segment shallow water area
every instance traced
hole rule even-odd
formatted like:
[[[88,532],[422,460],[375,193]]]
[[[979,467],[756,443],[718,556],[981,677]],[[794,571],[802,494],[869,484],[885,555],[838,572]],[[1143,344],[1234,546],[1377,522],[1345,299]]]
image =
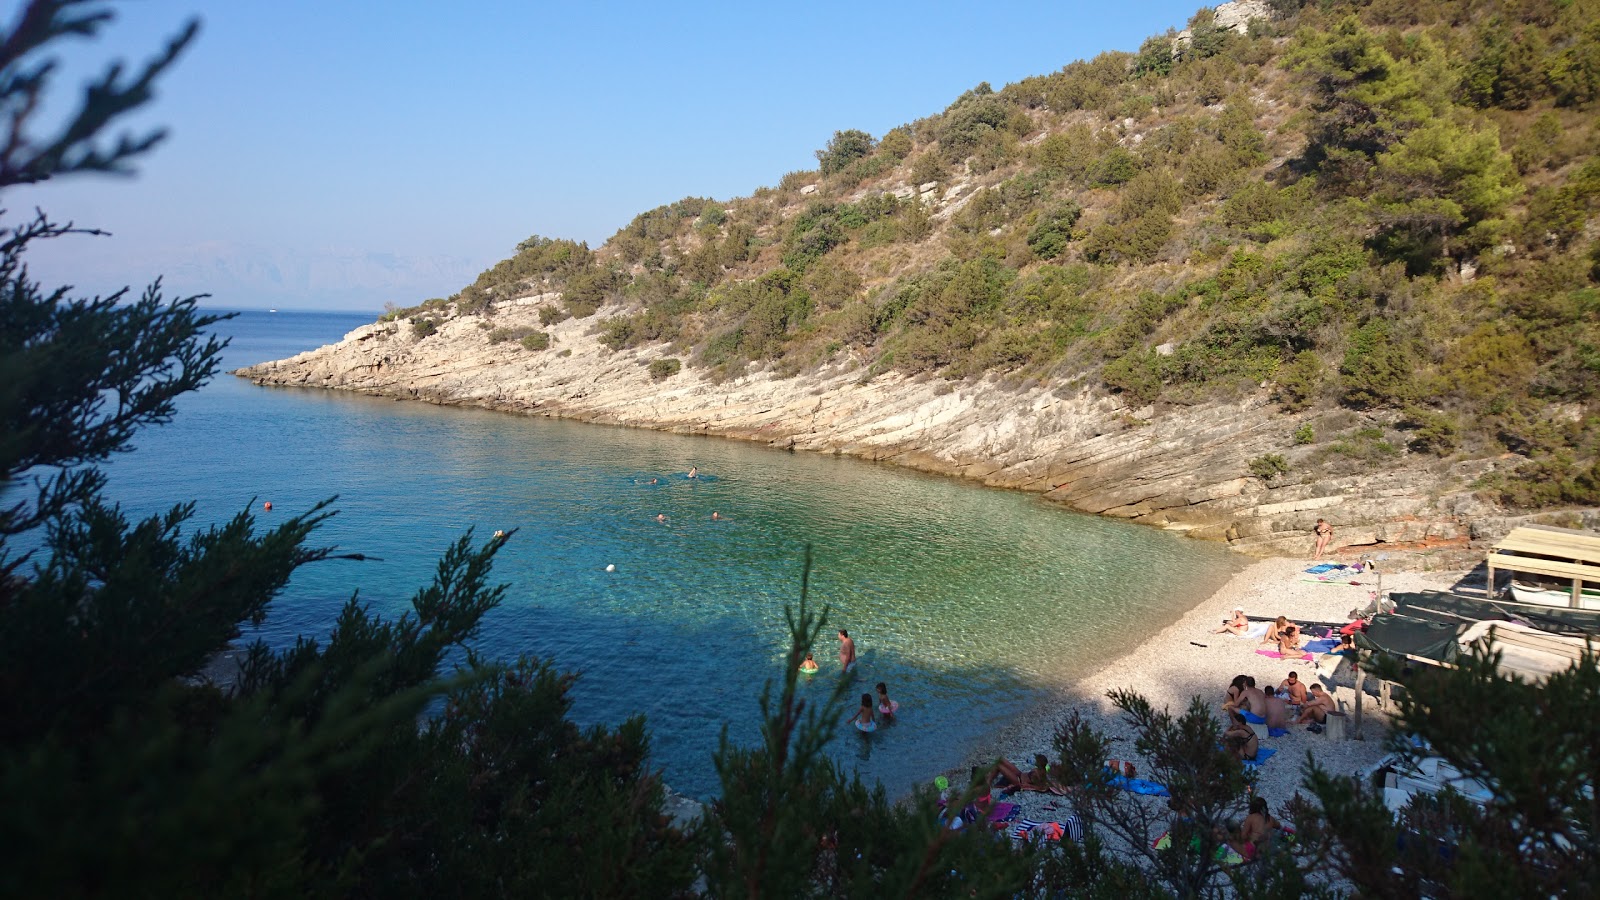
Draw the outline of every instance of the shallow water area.
[[[798,598],[803,548],[814,548],[811,601],[831,608],[817,656],[823,671],[802,679],[802,689],[820,700],[838,677],[836,627],[854,635],[863,658],[839,721],[881,680],[902,707],[896,722],[867,737],[842,728],[834,746],[840,759],[894,792],[959,761],[1017,714],[1047,701],[1053,689],[1136,646],[1151,629],[1174,620],[1241,566],[1227,550],[1144,528],[1067,512],[1031,496],[839,457],[784,452],[746,443],[598,426],[308,389],[268,389],[225,375],[183,402],[174,424],[140,433],[136,450],[113,461],[109,493],[133,512],[147,515],[192,498],[201,524],[253,507],[267,525],[337,493],[339,512],[313,540],[381,558],[383,562],[327,562],[302,569],[256,635],[281,648],[301,634],[324,635],[353,589],[378,612],[398,617],[448,544],[470,527],[481,542],[497,529],[518,530],[496,560],[496,580],[510,583],[504,603],[485,619],[478,646],[490,656],[538,655],[580,672],[572,715],[583,724],[647,715],[655,757],[674,789],[703,799],[717,791],[711,756],[724,723],[736,741],[755,741],[761,684],[776,675],[788,643],[783,608]],[[367,315],[247,312],[217,327],[236,338],[223,360],[226,369],[311,349],[371,320]]]

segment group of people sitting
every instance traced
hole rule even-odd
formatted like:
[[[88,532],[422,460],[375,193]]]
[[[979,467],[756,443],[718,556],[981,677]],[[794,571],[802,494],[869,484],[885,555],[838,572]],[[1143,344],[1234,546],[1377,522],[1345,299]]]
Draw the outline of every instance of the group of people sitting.
[[[1275,645],[1280,653],[1287,657],[1301,652],[1303,636],[1301,627],[1283,615],[1279,615],[1276,619],[1268,624],[1262,638],[1262,643]],[[1214,633],[1228,633],[1240,636],[1250,634],[1252,624],[1242,608],[1235,608],[1229,618],[1223,620],[1221,625]]]
[[[1259,736],[1251,725],[1265,725],[1270,731],[1287,728],[1289,724],[1310,725],[1319,732],[1328,714],[1336,710],[1335,700],[1319,683],[1306,684],[1299,679],[1297,672],[1292,672],[1271,692],[1259,688],[1254,677],[1242,674],[1235,677],[1225,692],[1223,709],[1230,722],[1222,738],[1226,749],[1241,761],[1253,761],[1259,753]]]

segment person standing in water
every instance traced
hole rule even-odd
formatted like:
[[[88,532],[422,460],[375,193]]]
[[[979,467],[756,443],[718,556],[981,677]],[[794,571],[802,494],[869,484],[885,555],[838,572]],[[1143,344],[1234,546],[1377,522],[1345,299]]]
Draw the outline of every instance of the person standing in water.
[[[867,733],[875,731],[876,726],[872,704],[872,695],[862,693],[860,706],[854,715],[847,719],[847,723],[853,723],[858,730]]]
[[[842,672],[851,672],[856,662],[856,650],[854,641],[850,638],[846,629],[840,628],[838,634],[840,643],[839,656]]]
[[[690,479],[697,478],[698,472],[697,466],[691,466],[691,468],[688,472],[686,477]]]
[[[878,713],[886,719],[893,717],[898,710],[899,704],[889,698],[885,682],[880,682],[875,686],[878,697]]]

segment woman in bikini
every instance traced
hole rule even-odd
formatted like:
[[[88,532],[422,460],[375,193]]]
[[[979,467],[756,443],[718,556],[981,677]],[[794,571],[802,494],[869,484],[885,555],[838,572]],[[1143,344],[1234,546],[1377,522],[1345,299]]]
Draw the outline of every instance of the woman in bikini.
[[[1223,744],[1233,756],[1241,761],[1254,761],[1259,751],[1259,738],[1246,720],[1235,710],[1229,713],[1231,724],[1223,735]]]
[[[1331,541],[1331,537],[1333,533],[1333,527],[1324,519],[1319,518],[1314,528],[1316,538],[1314,560],[1320,560],[1328,545]]]
[[[845,721],[853,724],[860,732],[867,733],[875,731],[876,727],[873,708],[873,697],[869,694],[862,694],[861,699],[861,704],[857,712]]]
[[[1269,814],[1267,801],[1258,795],[1250,801],[1248,815],[1240,827],[1237,843],[1230,842],[1231,847],[1247,861],[1254,861],[1261,853],[1274,831],[1281,827],[1280,823]]]
[[[1231,616],[1223,620],[1220,628],[1216,629],[1213,633],[1230,633],[1236,635],[1244,635],[1249,629],[1249,621],[1243,609],[1235,608]]]

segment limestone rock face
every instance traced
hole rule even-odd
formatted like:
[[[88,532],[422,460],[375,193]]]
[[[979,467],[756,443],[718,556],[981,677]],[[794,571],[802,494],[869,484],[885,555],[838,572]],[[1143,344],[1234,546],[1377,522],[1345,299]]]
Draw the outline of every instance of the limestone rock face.
[[[1320,478],[1311,447],[1296,447],[1292,436],[1301,421],[1275,412],[1264,390],[1231,402],[1172,408],[1133,407],[1100,389],[1008,385],[995,378],[959,383],[887,373],[872,376],[846,351],[811,372],[788,378],[757,370],[718,384],[691,366],[661,381],[650,377],[648,364],[669,354],[664,344],[614,352],[598,342],[598,324],[619,308],[549,326],[550,348],[531,352],[515,341],[490,344],[489,328],[539,327],[537,301],[499,303],[492,318],[456,316],[441,320],[437,333],[420,339],[406,323],[376,323],[353,330],[338,344],[235,372],[261,385],[326,388],[602,423],[725,436],[789,448],[856,456],[1038,493],[1075,509],[1162,527],[1261,554],[1309,555],[1316,518],[1326,518],[1337,527],[1335,546],[1362,544],[1458,547],[1479,536],[1466,524],[1488,511],[1465,488],[1495,462],[1478,460],[1446,470],[1402,463],[1383,472]],[[1266,454],[1284,455],[1290,472],[1267,481],[1250,473],[1250,461]]]
[[[1218,5],[1214,10],[1214,24],[1219,28],[1232,30],[1241,34],[1247,32],[1249,23],[1252,19],[1271,20],[1272,12],[1267,0],[1235,0]]]

